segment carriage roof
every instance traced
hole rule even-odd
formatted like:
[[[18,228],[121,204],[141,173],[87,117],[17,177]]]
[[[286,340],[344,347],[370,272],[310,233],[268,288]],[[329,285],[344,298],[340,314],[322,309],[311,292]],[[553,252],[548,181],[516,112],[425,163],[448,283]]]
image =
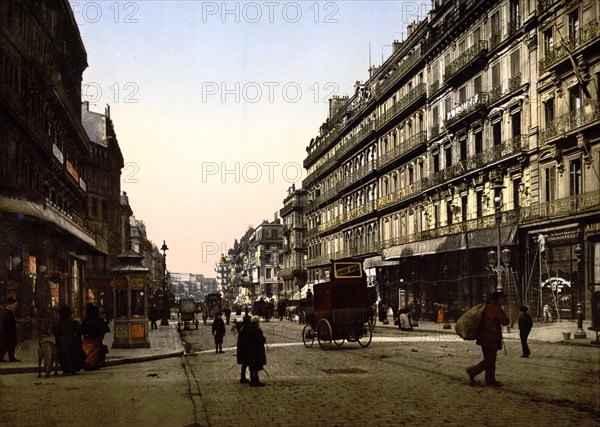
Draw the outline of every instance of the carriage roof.
[[[367,309],[369,305],[366,278],[361,261],[333,261],[331,266],[330,275],[330,281],[316,284],[313,287],[314,301],[314,308],[315,312],[351,309]]]

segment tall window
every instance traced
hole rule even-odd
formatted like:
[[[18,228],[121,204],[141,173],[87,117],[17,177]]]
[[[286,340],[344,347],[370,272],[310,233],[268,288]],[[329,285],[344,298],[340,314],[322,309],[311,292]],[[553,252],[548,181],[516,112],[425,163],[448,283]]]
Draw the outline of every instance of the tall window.
[[[445,167],[448,168],[452,165],[452,147],[453,146],[449,145],[445,147],[444,151],[445,163]]]
[[[482,78],[480,74],[479,76],[475,77],[473,81],[473,96],[482,92]]]
[[[568,18],[569,20],[568,25],[569,25],[568,29],[569,33],[569,41],[576,46],[579,42],[580,19],[579,18],[579,11],[580,10],[576,9],[570,13]]]
[[[518,29],[519,28],[520,16],[519,4],[519,0],[511,0],[510,3],[510,17],[511,23],[514,29]]]
[[[440,169],[439,152],[435,152],[432,157],[433,167],[433,172],[435,173],[439,171]]]
[[[574,196],[582,193],[582,178],[581,163],[581,159],[575,159],[569,163],[570,172],[570,196]]]
[[[458,102],[459,104],[463,104],[467,99],[467,89],[466,85],[465,85],[458,90]]]
[[[439,205],[437,204],[435,205],[434,206],[434,228],[438,228],[440,225],[440,212]]]
[[[554,98],[549,98],[544,104],[544,116],[546,127],[547,128],[551,126],[553,121],[554,121],[555,115],[554,102]]]
[[[497,63],[492,66],[492,90],[496,90],[500,88],[501,88],[501,82],[500,65],[501,64]]]
[[[480,190],[476,192],[476,217],[480,219],[483,215],[483,191]]]
[[[451,225],[453,224],[452,205],[452,201],[447,201],[446,206],[447,225]]]
[[[475,135],[475,154],[478,154],[482,152],[483,150],[483,142],[482,133],[481,131],[477,131],[474,135]]]
[[[544,169],[543,172],[544,185],[543,192],[544,201],[547,202],[551,201],[555,199],[556,174],[556,166],[551,166]]]
[[[497,11],[492,15],[491,20],[491,32],[493,37],[498,37],[498,41],[501,34],[500,13],[501,12]]]
[[[516,178],[512,180],[512,191],[513,205],[513,209],[518,209],[520,205],[520,199],[519,187],[521,182],[520,178]]]
[[[481,37],[481,27],[477,27],[473,32],[473,43],[474,45],[478,43],[480,41]]]
[[[544,51],[545,55],[547,55],[551,53],[553,49],[554,45],[553,38],[553,28],[551,27],[544,31],[543,35]]]
[[[576,86],[570,89],[569,90],[569,106],[570,112],[575,112],[579,111],[582,106],[582,100],[581,91],[579,86]]]
[[[412,167],[409,167],[408,170],[408,177],[409,185],[412,185],[414,182],[414,171]]]
[[[463,222],[467,221],[468,201],[468,197],[466,194],[461,196],[461,216],[462,222]]]
[[[519,137],[521,134],[521,112],[517,112],[511,116],[511,120],[512,134],[513,138]]]
[[[512,52],[510,57],[511,59],[511,77],[514,77],[521,74],[520,53],[520,49],[516,49],[516,50]]]
[[[467,157],[467,142],[466,138],[462,138],[459,143],[460,159],[461,161],[466,159]]]
[[[493,146],[497,146],[501,144],[501,121],[498,121],[493,124]]]

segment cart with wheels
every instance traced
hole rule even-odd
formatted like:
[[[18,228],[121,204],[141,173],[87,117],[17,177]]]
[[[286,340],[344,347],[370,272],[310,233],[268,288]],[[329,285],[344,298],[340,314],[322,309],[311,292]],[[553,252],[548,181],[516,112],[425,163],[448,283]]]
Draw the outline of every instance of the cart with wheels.
[[[190,329],[190,324],[195,325],[195,328],[198,329],[199,322],[196,318],[196,304],[193,298],[184,298],[179,300],[179,305],[177,330],[186,329]]]
[[[330,281],[316,284],[313,288],[313,305],[305,308],[307,323],[303,330],[302,336],[304,345],[308,348],[312,346],[316,337],[321,349],[330,349],[333,342],[337,346],[341,346],[345,341],[352,342],[358,342],[361,347],[366,347],[371,343],[373,330],[369,322],[369,304],[366,280],[361,261],[333,261],[330,274]]]

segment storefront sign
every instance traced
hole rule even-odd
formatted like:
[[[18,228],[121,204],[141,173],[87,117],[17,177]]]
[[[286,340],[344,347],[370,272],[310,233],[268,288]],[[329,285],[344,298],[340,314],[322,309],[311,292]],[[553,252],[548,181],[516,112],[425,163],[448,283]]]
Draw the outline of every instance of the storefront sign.
[[[66,166],[67,170],[72,177],[77,181],[79,180],[79,176],[78,173],[72,164],[67,159],[66,164]]]
[[[63,154],[56,144],[53,144],[52,148],[54,156],[58,159],[61,164],[65,163],[64,162],[64,158]]]
[[[590,224],[586,224],[584,229],[584,233],[587,234],[593,234],[599,232],[600,232],[600,223],[592,223]]]
[[[577,226],[573,228],[571,228],[549,232],[546,235],[547,242],[551,245],[555,243],[561,243],[576,242],[579,238],[580,230]]]

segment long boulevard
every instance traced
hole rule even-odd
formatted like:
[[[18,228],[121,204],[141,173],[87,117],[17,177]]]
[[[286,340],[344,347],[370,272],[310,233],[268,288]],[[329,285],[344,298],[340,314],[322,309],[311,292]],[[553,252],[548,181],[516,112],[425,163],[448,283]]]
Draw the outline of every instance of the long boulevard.
[[[267,387],[253,388],[239,383],[239,367],[236,363],[235,338],[229,329],[224,342],[225,354],[215,354],[209,324],[182,333],[188,352],[183,357],[136,364],[110,367],[97,372],[39,380],[34,374],[6,375],[1,378],[3,426],[134,425],[155,426],[237,426],[270,425],[276,426],[479,425],[502,426],[539,425],[600,425],[600,405],[597,398],[600,393],[599,352],[597,348],[541,342],[532,342],[532,358],[520,358],[520,344],[513,340],[506,340],[506,355],[500,351],[498,359],[498,377],[505,385],[499,388],[485,387],[481,377],[476,387],[469,384],[463,368],[481,359],[479,347],[452,334],[405,332],[377,325],[371,346],[362,349],[357,343],[345,343],[326,351],[321,349],[316,341],[312,348],[305,348],[301,339],[301,325],[287,321],[262,324],[268,342],[266,371],[260,374]]]

